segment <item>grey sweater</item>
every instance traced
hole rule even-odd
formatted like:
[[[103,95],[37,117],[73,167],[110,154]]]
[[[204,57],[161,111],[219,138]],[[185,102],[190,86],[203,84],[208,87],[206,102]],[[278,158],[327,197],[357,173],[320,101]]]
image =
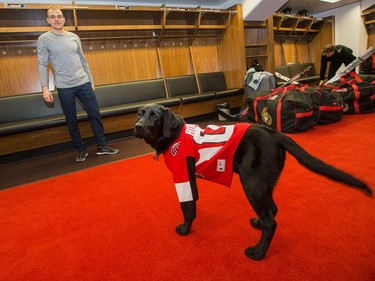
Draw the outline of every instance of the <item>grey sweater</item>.
[[[51,31],[49,31],[39,36],[37,44],[39,72],[41,86],[48,86],[48,64],[51,64],[54,78],[54,83],[57,88],[69,88],[79,86],[89,82],[94,85],[87,61],[86,60],[83,53],[80,39],[77,35],[66,30],[63,35],[56,34]]]

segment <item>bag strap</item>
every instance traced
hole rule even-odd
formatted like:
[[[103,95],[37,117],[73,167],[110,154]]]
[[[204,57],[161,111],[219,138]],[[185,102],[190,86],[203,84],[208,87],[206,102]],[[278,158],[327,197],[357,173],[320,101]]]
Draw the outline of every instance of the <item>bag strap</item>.
[[[356,83],[357,81],[354,79],[351,80],[346,83],[351,86],[353,90],[354,96],[355,97],[353,103],[354,109],[356,114],[358,114],[360,113],[359,106],[359,102],[360,94],[358,86]]]
[[[346,75],[340,77],[340,81],[341,83],[345,83],[346,81],[345,82],[345,77],[349,77],[350,76],[354,78],[357,82],[363,82],[363,80],[354,72],[352,71],[350,72]]]
[[[292,85],[288,85],[288,86],[282,88],[272,89],[270,94],[264,95],[265,96],[260,96],[254,99],[253,109],[254,113],[254,117],[256,124],[257,122],[258,124],[259,118],[257,110],[257,105],[259,101],[269,99],[269,98],[277,95],[281,93],[279,92],[283,92],[281,99],[283,98],[287,90],[292,89],[296,89],[297,87]]]

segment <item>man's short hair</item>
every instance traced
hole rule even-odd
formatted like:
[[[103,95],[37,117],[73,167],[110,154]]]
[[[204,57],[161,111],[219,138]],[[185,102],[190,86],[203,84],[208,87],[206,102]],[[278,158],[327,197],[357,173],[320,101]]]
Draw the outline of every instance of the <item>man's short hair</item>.
[[[49,12],[52,11],[60,10],[62,13],[61,9],[55,6],[52,6],[48,8],[46,12],[47,14],[47,19],[49,16]]]
[[[334,49],[334,45],[330,44],[327,44],[323,49],[323,53],[329,53],[333,51]]]

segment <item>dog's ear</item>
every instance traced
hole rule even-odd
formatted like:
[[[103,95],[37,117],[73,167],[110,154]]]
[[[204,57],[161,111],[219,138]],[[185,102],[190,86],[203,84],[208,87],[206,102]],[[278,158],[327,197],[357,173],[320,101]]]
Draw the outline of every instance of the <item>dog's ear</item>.
[[[181,122],[181,121],[169,108],[165,108],[164,113],[164,118],[163,116],[164,121],[163,126],[163,136],[167,138],[171,136],[170,135],[173,130],[178,128]]]

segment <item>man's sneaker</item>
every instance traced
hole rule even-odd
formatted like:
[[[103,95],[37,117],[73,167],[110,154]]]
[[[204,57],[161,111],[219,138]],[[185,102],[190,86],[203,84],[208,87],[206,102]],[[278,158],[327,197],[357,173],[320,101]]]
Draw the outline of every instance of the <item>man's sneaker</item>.
[[[106,146],[100,146],[102,147],[98,147],[97,150],[96,155],[113,155],[118,153],[119,151],[120,150],[116,149]]]
[[[80,150],[77,156],[76,157],[76,162],[81,162],[85,161],[87,156],[88,156],[88,152],[87,154],[86,150]]]

